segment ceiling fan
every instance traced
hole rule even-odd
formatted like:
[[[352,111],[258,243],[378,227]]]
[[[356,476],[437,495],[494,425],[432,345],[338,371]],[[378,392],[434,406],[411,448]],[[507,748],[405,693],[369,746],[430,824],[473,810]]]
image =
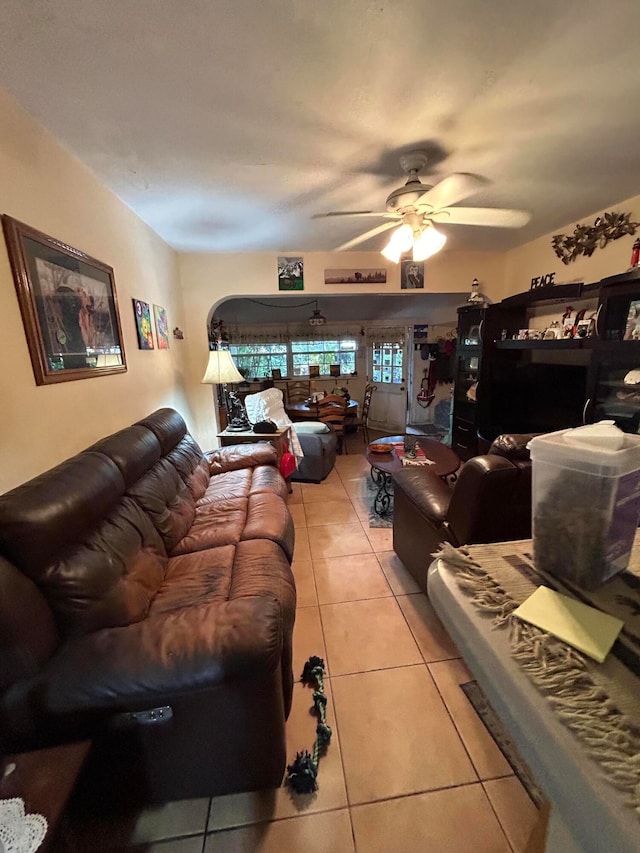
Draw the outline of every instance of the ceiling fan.
[[[523,226],[530,220],[530,215],[524,211],[508,209],[453,207],[460,201],[478,192],[489,182],[484,179],[468,173],[454,173],[433,186],[423,184],[418,176],[427,163],[428,157],[424,151],[415,150],[400,157],[400,164],[408,178],[405,184],[391,192],[386,201],[386,211],[357,211],[317,214],[312,218],[343,217],[383,217],[387,221],[338,246],[335,251],[346,250],[392,228],[396,228],[382,254],[397,264],[404,252],[413,249],[413,259],[419,261],[433,255],[443,247],[447,237],[435,228],[434,223],[442,223],[496,227],[518,228]]]

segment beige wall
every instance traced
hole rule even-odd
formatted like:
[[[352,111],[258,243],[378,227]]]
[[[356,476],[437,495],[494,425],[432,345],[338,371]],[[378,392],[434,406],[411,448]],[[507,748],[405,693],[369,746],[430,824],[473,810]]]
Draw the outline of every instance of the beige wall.
[[[199,385],[207,359],[207,319],[214,307],[229,297],[278,295],[276,253],[233,254],[213,254],[193,253],[180,256],[180,273],[186,317],[187,367],[187,392],[193,417],[192,426],[196,438],[205,449],[216,446],[216,415],[212,387]],[[288,251],[287,255],[303,255],[304,262],[304,296],[355,293],[381,293],[400,292],[400,266],[386,263],[379,253],[312,253]],[[503,298],[504,254],[475,252],[462,253],[443,252],[425,262],[425,290],[420,292],[452,292],[469,293],[473,278],[478,277],[483,292],[495,301]],[[324,284],[324,270],[334,268],[378,268],[386,265],[388,269],[387,284],[374,287],[367,285],[340,285],[331,287]],[[411,298],[413,291],[406,291],[407,300]],[[363,305],[363,318],[366,318],[366,305]],[[287,296],[296,295],[288,291]]]
[[[547,235],[511,251],[506,256],[505,295],[517,293],[530,289],[531,279],[555,271],[555,283],[581,282],[590,283],[598,281],[604,277],[624,272],[629,266],[632,246],[636,237],[628,235],[611,242],[603,248],[597,248],[591,257],[580,257],[566,266],[555,254],[551,246],[551,239],[555,233],[571,235],[577,223],[573,222]],[[640,222],[640,195],[605,208],[607,212],[632,213],[631,220]],[[579,224],[592,225],[597,216],[605,211],[599,211],[580,218]]]
[[[131,300],[133,296],[166,307],[170,327],[186,325],[177,278],[177,256],[162,240],[98,182],[96,178],[29,117],[4,92],[0,91],[0,210],[111,265],[114,269],[128,371],[124,374],[36,387],[4,242],[0,237],[0,389],[2,409],[0,420],[0,492],[34,476],[101,437],[167,404],[178,408],[189,421],[190,409],[184,394],[184,343],[171,339],[169,351],[138,351]]]

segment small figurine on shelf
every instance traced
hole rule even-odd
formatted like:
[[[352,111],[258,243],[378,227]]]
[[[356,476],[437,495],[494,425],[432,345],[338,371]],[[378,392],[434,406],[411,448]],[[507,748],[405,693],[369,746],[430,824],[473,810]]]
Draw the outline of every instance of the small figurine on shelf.
[[[640,238],[637,238],[633,244],[630,265],[630,269],[636,268],[640,266]]]
[[[467,303],[477,305],[480,307],[484,307],[486,303],[484,296],[480,293],[479,288],[479,282],[477,278],[474,278],[472,284],[472,288],[470,293],[467,299]]]

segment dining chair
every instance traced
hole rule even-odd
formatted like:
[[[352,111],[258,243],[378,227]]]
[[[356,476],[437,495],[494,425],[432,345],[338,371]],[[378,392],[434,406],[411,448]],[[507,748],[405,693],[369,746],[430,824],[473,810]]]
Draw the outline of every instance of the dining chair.
[[[341,397],[337,395],[328,395],[318,401],[318,420],[330,426],[336,434],[338,439],[337,452],[341,455],[343,451],[348,452],[344,439],[344,427],[348,401],[345,397]]]
[[[373,394],[377,388],[375,384],[368,383],[365,387],[363,400],[360,412],[358,416],[350,420],[349,424],[355,427],[362,430],[364,443],[369,445],[368,421],[369,411]]]
[[[289,403],[306,401],[310,395],[310,381],[293,381],[286,384],[287,396],[287,402]]]

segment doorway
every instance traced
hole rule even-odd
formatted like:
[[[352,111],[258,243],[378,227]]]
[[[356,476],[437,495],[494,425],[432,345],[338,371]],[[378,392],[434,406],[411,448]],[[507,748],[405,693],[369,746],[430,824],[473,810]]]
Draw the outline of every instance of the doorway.
[[[368,353],[368,368],[367,373],[371,381],[377,388],[372,400],[369,418],[370,425],[376,429],[391,433],[404,433],[407,421],[407,401],[405,367],[405,343],[398,341],[380,339],[372,341]]]

